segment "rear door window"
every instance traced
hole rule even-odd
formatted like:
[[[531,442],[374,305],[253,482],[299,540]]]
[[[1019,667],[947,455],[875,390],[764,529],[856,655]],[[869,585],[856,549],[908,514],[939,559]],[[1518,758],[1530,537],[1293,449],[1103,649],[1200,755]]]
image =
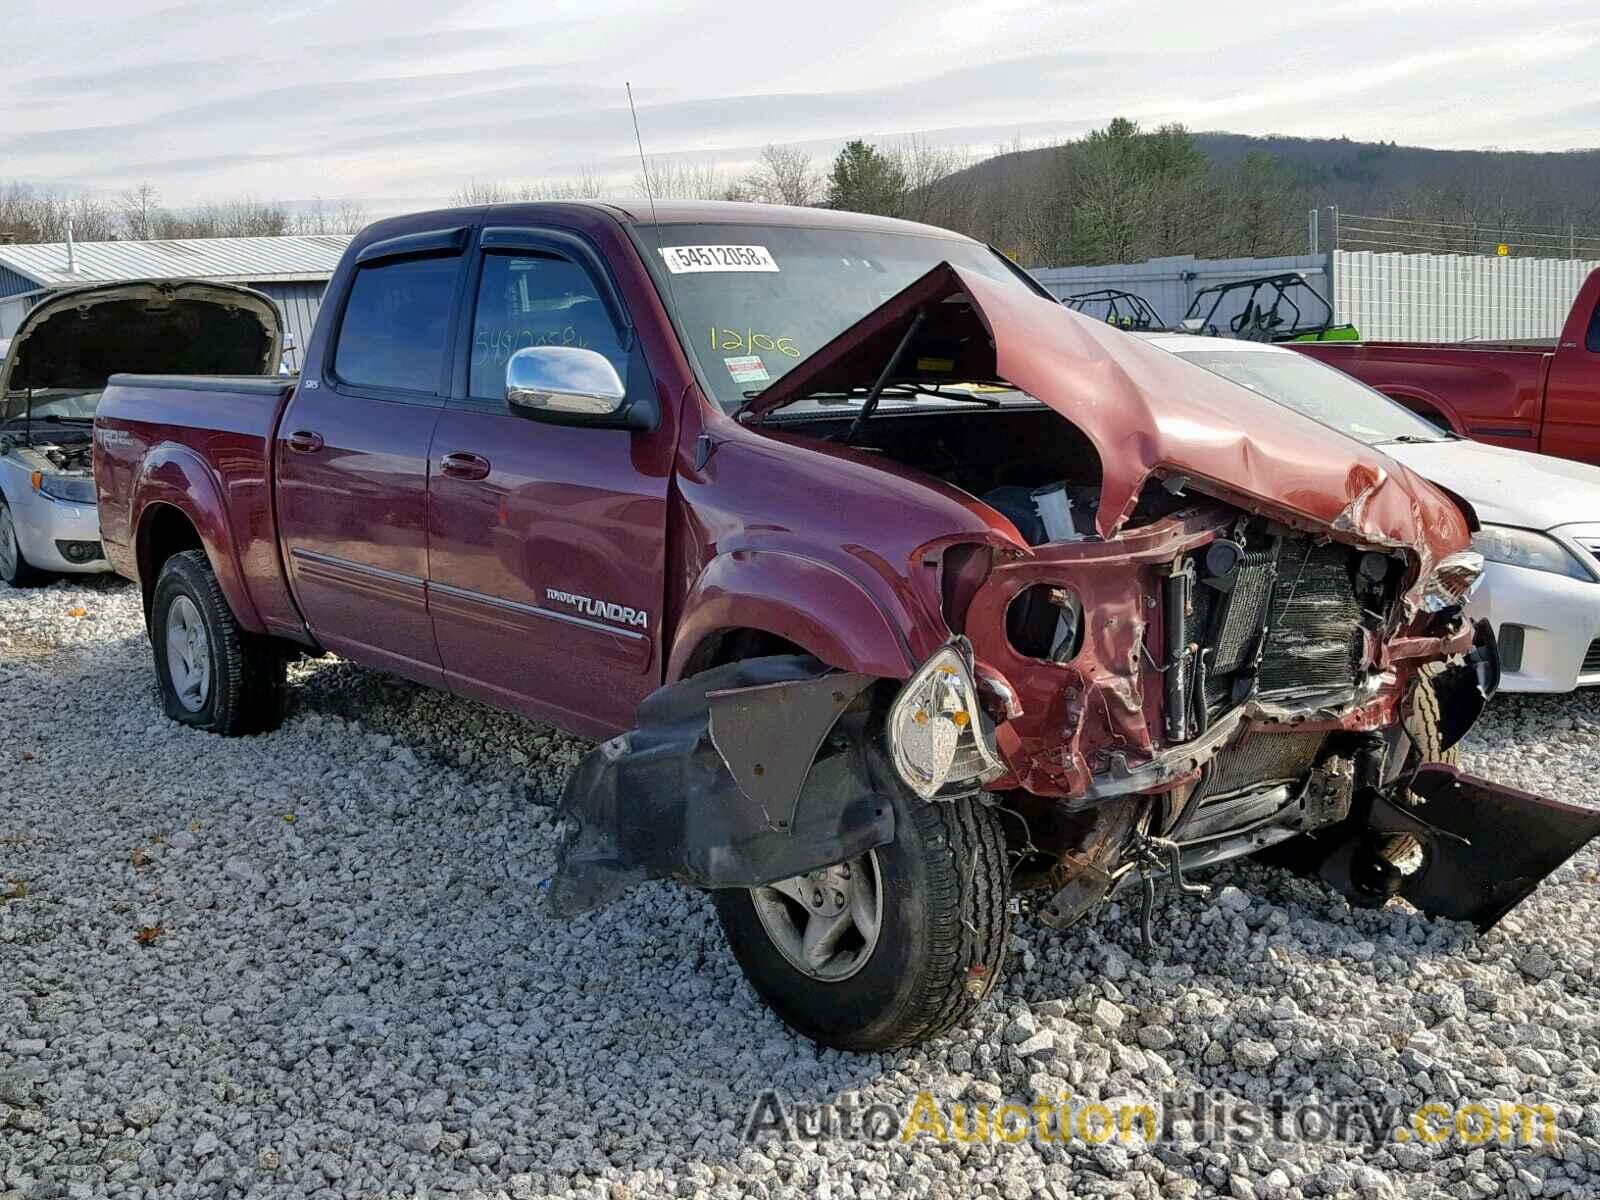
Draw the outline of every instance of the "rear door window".
[[[452,255],[384,261],[362,267],[355,276],[340,328],[332,369],[340,382],[356,387],[437,395],[445,385],[443,376],[451,334],[450,317],[461,256]]]

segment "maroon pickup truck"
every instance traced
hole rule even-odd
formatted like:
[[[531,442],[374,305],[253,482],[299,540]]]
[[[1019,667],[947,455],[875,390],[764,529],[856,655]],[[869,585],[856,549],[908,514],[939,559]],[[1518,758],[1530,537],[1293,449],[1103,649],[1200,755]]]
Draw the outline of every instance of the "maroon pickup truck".
[[[172,719],[228,735],[268,729],[283,715],[286,658],[327,651],[603,740],[569,780],[550,908],[565,915],[611,901],[649,877],[709,888],[737,959],[767,1003],[806,1035],[843,1048],[900,1046],[950,1027],[996,986],[1017,893],[1037,893],[1040,917],[1064,927],[1127,885],[1143,891],[1146,942],[1158,878],[1200,893],[1184,872],[1269,849],[1364,905],[1400,896],[1429,912],[1490,926],[1595,832],[1599,818],[1433,765],[1474,721],[1499,677],[1491,639],[1460,607],[1480,571],[1464,507],[1379,452],[1055,303],[998,253],[954,233],[855,214],[718,204],[623,208],[595,203],[518,205],[427,213],[380,222],[357,236],[330,283],[300,379],[115,377],[96,418],[95,473],[107,556],[142,587],[162,697]]]
[[[1600,269],[1590,273],[1571,308],[1559,337],[1552,342],[1467,342],[1439,344],[1384,342],[1293,342],[1287,346],[1342,370],[1446,429],[1476,440],[1600,465]]]

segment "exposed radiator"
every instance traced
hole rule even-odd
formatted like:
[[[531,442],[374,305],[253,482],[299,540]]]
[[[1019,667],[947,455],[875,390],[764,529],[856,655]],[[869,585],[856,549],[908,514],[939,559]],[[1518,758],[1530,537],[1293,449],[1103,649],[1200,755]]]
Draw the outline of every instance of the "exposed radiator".
[[[1259,675],[1259,693],[1266,698],[1292,691],[1332,692],[1353,689],[1359,671],[1364,638],[1359,607],[1349,569],[1350,549],[1335,543],[1316,545],[1301,541],[1285,543],[1279,559],[1268,639]]]
[[[1325,732],[1267,733],[1252,733],[1238,748],[1221,751],[1212,761],[1191,802],[1197,804],[1209,798],[1227,795],[1242,788],[1257,786],[1265,788],[1278,783],[1303,781],[1309,773],[1327,736]]]
[[[1274,557],[1272,551],[1257,551],[1245,555],[1237,569],[1233,589],[1222,598],[1217,632],[1208,665],[1209,671],[1218,674],[1231,673],[1247,663],[1253,656],[1266,607],[1273,593]]]

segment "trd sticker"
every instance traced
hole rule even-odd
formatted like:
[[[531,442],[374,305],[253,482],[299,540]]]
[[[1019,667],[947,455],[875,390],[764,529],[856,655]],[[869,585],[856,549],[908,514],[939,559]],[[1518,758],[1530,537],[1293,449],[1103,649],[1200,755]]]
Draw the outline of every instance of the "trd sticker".
[[[587,616],[643,629],[648,627],[648,616],[645,611],[548,587],[546,594],[547,600],[570,607]]]
[[[779,272],[779,267],[766,247],[757,245],[661,246],[660,251],[669,272],[675,274],[709,272]]]
[[[738,383],[766,382],[770,380],[770,376],[759,356],[726,357],[724,361],[733,380]]]

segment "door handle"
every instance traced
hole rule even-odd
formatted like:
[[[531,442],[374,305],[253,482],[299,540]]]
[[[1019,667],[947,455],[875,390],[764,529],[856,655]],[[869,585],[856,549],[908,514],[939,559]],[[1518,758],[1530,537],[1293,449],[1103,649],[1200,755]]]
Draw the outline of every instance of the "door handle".
[[[298,452],[307,453],[318,451],[324,447],[324,439],[318,432],[300,430],[292,433],[287,437],[287,443],[290,449]]]
[[[491,465],[488,459],[474,453],[463,451],[457,451],[443,455],[439,464],[441,472],[450,477],[467,480],[482,480],[490,474]]]

